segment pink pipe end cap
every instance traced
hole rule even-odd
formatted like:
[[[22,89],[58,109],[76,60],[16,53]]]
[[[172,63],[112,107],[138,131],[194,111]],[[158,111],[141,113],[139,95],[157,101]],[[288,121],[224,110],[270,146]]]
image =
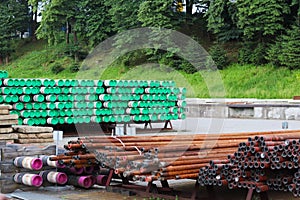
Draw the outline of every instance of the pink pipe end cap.
[[[39,158],[34,158],[31,162],[31,166],[33,170],[39,170],[43,167],[43,163],[41,159]]]
[[[57,183],[62,185],[67,183],[68,179],[67,175],[64,173],[58,173],[57,177],[56,178]]]
[[[33,176],[31,180],[32,186],[39,187],[41,186],[43,182],[43,178],[41,176],[37,175]]]

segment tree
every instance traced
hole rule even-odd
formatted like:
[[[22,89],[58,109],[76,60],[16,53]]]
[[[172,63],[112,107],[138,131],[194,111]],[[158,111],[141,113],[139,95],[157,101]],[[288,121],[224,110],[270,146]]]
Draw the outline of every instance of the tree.
[[[204,11],[208,9],[209,1],[205,0],[176,0],[177,2],[177,6],[179,3],[179,6],[181,1],[185,7],[184,18],[186,20],[182,21],[184,22],[184,27],[188,29],[188,32],[192,32],[192,29],[196,20],[200,17],[204,17],[205,16],[201,15]],[[195,10],[196,7],[196,12]]]
[[[64,0],[52,0],[52,1],[44,3],[42,14],[42,18],[41,23],[37,30],[37,34],[38,38],[44,38],[48,39],[48,44],[52,44],[60,42],[61,38],[61,33],[65,32],[65,40],[67,44],[70,42],[70,33],[73,32],[73,37],[74,43],[77,43],[78,37],[77,39],[77,34],[76,29],[78,25],[77,24],[76,17],[79,13],[80,8],[77,6],[81,5],[79,0],[70,1]]]
[[[174,29],[178,28],[179,22],[175,20],[174,21],[175,13],[171,8],[171,6],[170,2],[163,0],[159,0],[153,1],[147,0],[140,4],[138,15],[138,19],[143,27],[152,27],[159,28],[154,30],[159,30],[163,28],[168,29]],[[159,45],[154,49],[150,49],[146,51],[149,56],[153,59],[157,60],[161,59],[163,54],[165,53],[160,50],[160,45]],[[152,32],[152,36],[150,36],[150,42],[152,42],[155,44],[160,44],[160,41],[162,38],[161,34],[165,34],[166,36],[169,34],[168,31],[164,30],[164,33],[157,33],[154,31]],[[156,34],[161,35],[157,37],[158,36]],[[168,57],[170,58],[169,54]]]
[[[177,20],[175,19],[174,21],[175,15],[175,11],[174,13],[171,9],[171,5],[169,1],[160,0],[154,1],[147,0],[140,4],[138,15],[138,19],[142,24],[143,27],[151,27],[164,28],[175,29],[179,24]]]
[[[237,14],[238,22],[238,27],[243,30],[243,34],[247,40],[257,40],[264,43],[267,38],[272,38],[282,31],[284,30],[284,21],[285,15],[290,12],[289,6],[285,0],[271,0],[267,1],[263,0],[237,0],[236,4],[238,10]]]
[[[78,30],[80,33],[83,40],[88,44],[93,47],[95,46],[113,34],[112,27],[113,25],[111,19],[109,15],[109,10],[111,6],[107,5],[105,5],[103,1],[86,0],[81,2],[80,10],[77,16],[78,26]]]
[[[1,12],[0,17],[0,25],[1,23],[0,30],[1,33],[0,38],[0,63],[3,63],[3,59],[5,59],[7,63],[9,61],[9,57],[10,55],[14,50],[12,46],[13,38],[18,36],[17,32],[18,33],[22,36],[24,32],[28,29],[29,17],[29,12],[28,5],[27,1],[23,0],[16,1],[14,0],[5,0],[0,2],[0,8]]]
[[[210,1],[207,12],[205,14],[206,18],[207,16],[208,29],[210,32],[211,30],[213,34],[216,34],[218,41],[224,42],[232,40],[236,40],[240,39],[241,35],[241,31],[237,26],[237,10],[236,3],[230,1],[218,0],[213,0],[215,1]]]
[[[279,61],[282,66],[285,66],[291,69],[299,69],[300,57],[300,28],[299,24],[293,26],[292,29],[287,31],[287,35],[283,35],[283,40],[281,46],[281,54],[279,54]]]
[[[135,28],[140,27],[141,24],[139,20],[137,20],[137,16],[139,11],[139,7],[143,0],[136,0],[132,1],[124,0],[106,0],[105,3],[106,6],[110,8],[108,12],[112,23],[113,29],[115,32],[119,32]]]
[[[37,40],[36,31],[38,27],[38,15],[41,14],[37,11],[42,9],[42,5],[44,4],[43,0],[28,0],[28,3],[30,7],[31,11],[30,30],[30,36],[32,36],[34,40]]]

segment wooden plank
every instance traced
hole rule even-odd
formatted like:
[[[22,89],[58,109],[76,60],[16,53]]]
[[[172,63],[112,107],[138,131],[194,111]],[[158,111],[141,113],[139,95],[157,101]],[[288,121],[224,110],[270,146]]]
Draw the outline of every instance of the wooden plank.
[[[0,164],[1,176],[2,176],[6,173],[17,173],[17,167],[14,166],[13,162],[8,163],[6,162],[1,162]]]
[[[10,111],[8,110],[0,110],[0,115],[9,115],[10,113]]]
[[[53,128],[51,127],[46,127],[30,126],[23,126],[17,125],[19,126],[14,126],[13,129],[18,132],[23,133],[51,133],[53,132]]]
[[[21,144],[15,145],[15,144],[13,145],[17,148],[12,148],[6,147],[2,149],[1,150],[1,157],[2,161],[8,162],[19,156],[30,156],[49,155],[55,155],[56,151],[56,149],[55,145],[49,145],[45,147],[42,148],[38,147],[19,147],[17,146],[22,146]]]
[[[53,138],[49,139],[17,139],[16,138],[15,143],[27,144],[34,143],[50,143],[54,142]]]
[[[0,181],[0,192],[4,194],[11,193],[15,191],[16,189],[20,188],[21,185],[20,184],[16,184],[13,180],[9,180],[3,179],[1,180]]]
[[[32,133],[26,134],[22,133],[18,133],[18,139],[53,139],[53,134],[51,133],[42,133],[36,134]]]
[[[36,190],[36,187],[32,187],[21,184],[16,183],[12,180],[8,180],[2,179],[4,180],[0,180],[0,190],[1,190],[0,192],[4,194],[11,193],[15,191],[16,189],[20,189],[24,191],[31,191]]]
[[[14,120],[18,119],[18,115],[16,114],[11,114],[9,115],[0,115],[0,120]]]
[[[9,161],[13,161],[13,159],[17,158],[15,157],[24,156],[28,156],[45,155],[55,155],[55,151],[50,151],[51,150],[47,151],[39,151],[35,153],[31,152],[27,152],[19,153],[21,152],[7,153],[2,155],[2,160]]]
[[[5,147],[6,146],[6,142],[4,141],[0,141],[0,147],[1,149]]]
[[[9,133],[7,134],[0,134],[0,140],[11,140],[18,139],[18,134],[16,133]]]
[[[294,95],[293,100],[300,100],[300,96],[295,96]]]
[[[2,173],[1,171],[1,179],[5,179],[12,180],[15,174],[18,173],[18,169],[15,167],[13,168],[16,170],[8,173]],[[25,172],[31,173],[27,168],[27,171]]]
[[[8,144],[13,144],[14,143],[14,139],[7,139],[3,141],[7,142],[5,143]]]
[[[32,146],[34,145],[29,146],[26,144],[8,144],[1,150],[5,153],[18,152],[32,152],[43,151],[47,151],[52,150],[50,151],[55,151],[56,147],[57,146],[53,144],[44,146]]]
[[[0,120],[0,125],[14,125],[18,124],[18,120]]]
[[[36,134],[28,134],[18,133],[18,139],[36,139],[37,138]]]
[[[0,127],[0,133],[12,133],[13,132],[13,128],[11,127],[5,127],[7,128]]]
[[[53,133],[39,133],[41,134],[36,134],[38,138],[45,139],[52,139],[53,142]]]
[[[11,105],[7,105],[1,104],[0,106],[0,110],[11,110],[12,108],[12,106]]]

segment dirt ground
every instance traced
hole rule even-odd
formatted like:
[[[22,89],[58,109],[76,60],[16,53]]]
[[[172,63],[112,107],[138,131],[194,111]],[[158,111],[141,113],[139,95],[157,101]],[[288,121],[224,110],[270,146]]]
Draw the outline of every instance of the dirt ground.
[[[136,195],[130,196],[126,190],[122,190],[114,189],[114,192],[109,192],[103,187],[95,187],[91,189],[82,189],[70,187],[68,190],[56,191],[51,190],[49,191],[42,188],[38,190],[32,191],[28,191],[25,193],[31,193],[35,195],[42,195],[48,199],[46,200],[113,200],[137,200],[158,199],[156,198],[148,198],[152,196],[152,195],[142,197]],[[241,189],[230,190],[226,187],[214,187],[215,200],[245,200],[247,195],[247,190]],[[186,199],[189,199],[193,191],[194,185],[194,181],[171,181],[170,186],[177,191],[183,192]],[[268,191],[269,200],[290,200],[297,199],[289,192]],[[198,191],[198,199],[203,200],[209,200],[211,199],[205,187],[200,187]],[[254,193],[253,200],[258,200],[260,199],[259,195]],[[167,199],[181,199],[181,197],[171,197]],[[23,198],[9,198],[12,200],[19,200]],[[38,197],[33,196],[34,200]],[[161,184],[157,184],[158,187]],[[28,198],[23,199],[29,199]]]

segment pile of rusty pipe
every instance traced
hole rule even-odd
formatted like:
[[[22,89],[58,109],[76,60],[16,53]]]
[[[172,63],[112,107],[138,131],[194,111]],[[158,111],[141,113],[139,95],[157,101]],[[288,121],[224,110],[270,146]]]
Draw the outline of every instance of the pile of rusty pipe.
[[[80,160],[96,159],[98,165],[114,170],[115,173],[132,180],[148,181],[159,180],[182,179],[186,178],[193,179],[198,179],[202,185],[208,184],[227,185],[231,188],[244,187],[256,187],[258,192],[262,192],[272,188],[272,186],[267,184],[266,172],[260,172],[266,170],[271,170],[271,167],[286,169],[296,167],[296,165],[288,162],[286,157],[291,156],[287,151],[286,155],[277,149],[284,149],[288,139],[290,139],[289,145],[300,139],[298,135],[299,131],[274,131],[272,132],[259,132],[227,134],[213,134],[179,135],[139,136],[129,136],[115,137],[97,136],[81,137],[76,141],[70,141],[65,147],[70,153],[66,161],[71,159]],[[87,163],[87,161],[67,161],[70,163]],[[255,181],[248,178],[254,176],[257,184],[251,183]],[[276,153],[277,158],[270,157]]]
[[[211,161],[209,165],[201,168],[199,174],[198,181],[200,185],[217,185],[215,186],[227,185],[229,189],[240,188],[255,189],[257,193],[264,192],[269,190],[288,191],[292,192],[295,197],[300,196],[300,171],[299,167],[300,159],[300,131],[288,132],[284,134],[280,133],[276,135],[265,135],[259,134],[256,136],[248,138],[248,141],[245,141],[239,144],[239,148],[232,154],[228,155],[225,160],[219,161]]]
[[[155,141],[177,140],[185,140],[183,141],[190,140],[200,140],[210,138],[216,138],[220,139],[225,138],[225,139],[232,138],[248,138],[254,136],[278,135],[282,135],[295,133],[295,134],[299,133],[299,130],[289,130],[285,131],[278,131],[256,132],[251,132],[231,133],[215,134],[209,133],[211,134],[185,134],[169,135],[139,136],[122,136],[118,137],[112,136],[114,137],[108,136],[95,136],[79,137],[78,140],[81,141],[85,139],[88,140],[95,139],[93,140],[111,141],[109,140],[116,141],[115,138],[120,138],[124,141],[128,140],[129,141],[153,141],[157,140]]]
[[[220,155],[226,155],[234,151],[241,139],[236,138],[237,135],[229,136],[221,136],[225,140],[217,140],[219,135],[208,136],[206,135],[175,135],[177,136],[126,137],[120,137],[117,139],[113,137],[103,137],[81,138],[77,141],[69,142],[66,149],[76,151],[80,151],[83,149],[87,149],[92,152],[95,151],[95,156],[100,163],[104,166],[115,169],[115,173],[123,174],[124,176],[132,178],[134,177],[140,180],[169,179],[191,178],[196,179],[198,174],[199,168],[206,165],[211,159],[219,158]],[[248,136],[242,138],[246,139]]]
[[[77,152],[77,154],[74,152],[70,151],[65,154],[62,155],[52,156],[50,158],[51,161],[58,161],[59,164],[63,166],[70,167],[80,168],[85,167],[98,166],[99,164],[99,163],[96,159],[95,154],[91,153],[82,154],[82,153]]]

